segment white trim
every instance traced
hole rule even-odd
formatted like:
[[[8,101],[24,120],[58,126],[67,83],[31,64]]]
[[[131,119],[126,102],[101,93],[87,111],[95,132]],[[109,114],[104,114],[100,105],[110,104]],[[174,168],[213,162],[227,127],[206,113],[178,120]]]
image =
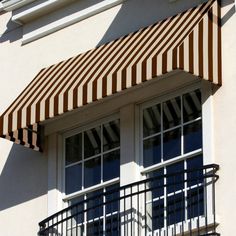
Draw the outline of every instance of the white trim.
[[[187,124],[196,122],[197,121],[202,119],[203,118],[198,118],[184,123],[182,119],[183,115],[182,113],[181,116],[181,123],[172,128],[167,129],[163,131],[163,124],[161,124],[161,131],[153,135],[143,138],[143,132],[142,128],[143,118],[142,113],[145,108],[151,107],[157,104],[161,104],[161,114],[163,111],[162,106],[163,102],[170,100],[176,97],[180,97],[182,99],[183,94],[185,94],[193,91],[197,89],[201,89],[201,94],[203,93],[202,88],[204,84],[201,84],[203,83],[199,81],[197,82],[192,84],[185,87],[180,88],[174,91],[170,91],[166,93],[167,94],[152,99],[143,103],[140,103],[139,108],[139,123],[140,121],[139,128],[140,136],[139,140],[138,145],[140,148],[140,173],[145,172],[145,173],[149,171],[146,170],[156,169],[161,167],[158,166],[164,166],[170,163],[172,163],[172,160],[175,162],[182,159],[184,160],[186,159],[188,155],[192,156],[192,152],[191,152],[187,154],[183,154],[183,134],[182,136],[183,129],[183,125],[187,125]],[[163,135],[164,133],[170,130],[174,130],[178,128],[181,128],[181,155],[177,157],[173,158],[170,160],[163,162],[163,143],[161,143],[161,163],[158,163],[146,168],[143,167],[143,144],[142,142],[147,138],[154,137],[158,135],[164,136]],[[161,137],[161,140],[163,140],[163,137]],[[194,150],[197,152],[200,150]],[[181,102],[181,107],[182,105],[182,100]],[[162,113],[161,116],[163,116]]]
[[[214,163],[214,140],[213,142],[214,134],[214,124],[213,113],[214,115],[213,106],[212,85],[211,83],[207,82],[203,83],[202,84],[202,127],[203,145],[204,165]]]
[[[8,11],[12,11],[17,9],[30,3],[36,0],[4,0],[3,2],[2,0],[3,10]]]
[[[118,150],[120,150],[120,146],[103,152],[103,146],[102,139],[103,141],[103,137],[101,134],[101,153],[97,154],[85,159],[83,154],[82,154],[82,158],[80,161],[67,165],[65,163],[65,139],[79,133],[82,133],[82,150],[84,147],[84,132],[93,128],[101,127],[101,133],[102,131],[102,126],[107,123],[114,121],[121,119],[120,118],[118,113],[115,114],[111,116],[105,117],[94,122],[91,122],[81,127],[65,132],[62,136],[63,148],[62,152],[61,165],[63,169],[62,170],[62,185],[61,183],[62,188],[61,193],[62,191],[62,200],[69,200],[75,197],[77,197],[89,192],[94,191],[100,188],[105,187],[118,182],[121,181],[119,177],[103,182],[103,161],[104,157],[103,156],[108,153]],[[65,190],[65,186],[66,180],[65,173],[66,167],[70,167],[75,165],[79,163],[82,164],[82,189],[76,192],[69,194],[66,195]],[[95,157],[100,157],[101,159],[101,181],[100,183],[93,186],[84,188],[84,163],[87,161],[92,160],[97,158]],[[82,153],[84,153],[83,149]]]
[[[108,9],[120,4],[126,0],[105,0],[100,3],[94,5],[83,10],[77,12],[68,16],[61,18],[60,19],[48,24],[47,25],[30,32],[23,35],[22,44],[25,44],[45,36],[61,29],[78,22]],[[15,16],[12,18],[16,21],[19,22],[23,16],[26,17],[28,13],[29,14],[33,14],[31,10],[34,10],[34,8],[28,10],[27,14],[22,13]],[[40,10],[47,7],[46,3],[45,6],[43,5],[38,6],[37,10],[41,6]],[[50,3],[47,4],[50,5]]]
[[[27,17],[44,10],[44,11],[49,7],[54,5],[56,3],[61,1],[59,0],[49,0],[45,2],[43,2],[35,6],[33,6],[24,11],[21,12],[17,14],[17,13],[12,16],[12,21],[19,23],[22,23],[22,18]]]

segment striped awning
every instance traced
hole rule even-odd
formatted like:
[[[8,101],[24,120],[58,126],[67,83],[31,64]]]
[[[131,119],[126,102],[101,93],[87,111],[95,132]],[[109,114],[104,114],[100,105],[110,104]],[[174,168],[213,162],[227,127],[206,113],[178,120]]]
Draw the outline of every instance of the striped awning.
[[[34,149],[39,150],[40,144],[39,133],[39,123],[64,113],[98,100],[157,77],[177,69],[185,71],[216,84],[221,84],[221,41],[220,18],[220,7],[217,0],[210,0],[204,4],[140,30],[108,43],[100,46],[87,52],[41,70],[38,74],[28,86],[6,111],[0,118],[0,136]]]

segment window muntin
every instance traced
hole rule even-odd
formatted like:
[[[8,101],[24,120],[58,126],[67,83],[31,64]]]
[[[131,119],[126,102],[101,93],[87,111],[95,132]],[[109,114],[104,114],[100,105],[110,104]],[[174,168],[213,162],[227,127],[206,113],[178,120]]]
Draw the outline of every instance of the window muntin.
[[[70,194],[116,178],[120,176],[120,126],[119,119],[104,123],[65,138],[65,194]]]
[[[198,88],[197,90],[151,106],[147,106],[142,109],[142,164],[147,177],[161,177],[155,184],[161,186],[151,192],[146,202],[147,213],[151,216],[151,226],[150,230],[155,232],[155,230],[181,222],[191,218],[198,217],[204,214],[204,190],[201,184],[203,180],[203,174],[202,170],[195,171],[190,173],[184,171],[203,167],[202,138],[202,123],[201,100],[201,93]],[[158,111],[158,117],[153,117],[153,110]],[[154,125],[154,121],[158,121],[160,125]],[[148,186],[152,188],[155,186]]]

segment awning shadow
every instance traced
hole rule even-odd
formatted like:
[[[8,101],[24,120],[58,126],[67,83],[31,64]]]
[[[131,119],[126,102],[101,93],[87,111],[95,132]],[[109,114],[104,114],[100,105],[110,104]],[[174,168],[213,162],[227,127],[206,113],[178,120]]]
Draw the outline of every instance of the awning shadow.
[[[39,197],[43,195],[47,194],[47,159],[43,155],[43,154],[21,146],[14,143],[4,166],[0,175],[0,187],[1,191],[0,198],[0,211],[7,209],[26,202]]]

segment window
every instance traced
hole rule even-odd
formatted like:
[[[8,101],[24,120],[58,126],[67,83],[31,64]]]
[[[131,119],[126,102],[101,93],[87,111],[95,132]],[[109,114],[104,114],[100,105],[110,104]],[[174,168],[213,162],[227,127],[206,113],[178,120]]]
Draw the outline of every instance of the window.
[[[101,235],[103,231],[110,232],[112,236],[116,230],[117,232],[118,224],[117,214],[118,208],[117,203],[105,203],[111,200],[110,198],[119,197],[119,192],[115,193],[111,190],[118,187],[115,180],[120,177],[120,125],[119,118],[96,126],[71,135],[70,134],[65,137],[65,195],[73,195],[67,203],[70,205],[80,202],[79,207],[81,209],[76,209],[76,215],[70,225],[67,226],[67,232],[73,234],[73,230],[79,227],[80,234],[84,233],[89,236],[96,235]],[[105,198],[103,193],[107,193]],[[71,214],[74,214],[73,209]],[[112,221],[112,229],[111,226],[111,219]]]
[[[148,232],[158,231],[162,228],[173,225],[191,218],[198,217],[204,214],[203,188],[201,184],[203,180],[203,173],[201,169],[203,165],[202,138],[201,91],[196,89],[195,91],[181,95],[160,103],[143,106],[141,110],[142,114],[141,131],[142,129],[142,161],[143,171],[147,177],[158,177],[157,183],[159,187],[151,192],[146,202],[146,214],[150,218],[146,220],[149,222]],[[152,189],[156,186],[148,186]]]
[[[120,173],[120,133],[119,120],[114,120],[83,131],[65,138],[65,193],[68,195],[111,180],[119,177]]]

